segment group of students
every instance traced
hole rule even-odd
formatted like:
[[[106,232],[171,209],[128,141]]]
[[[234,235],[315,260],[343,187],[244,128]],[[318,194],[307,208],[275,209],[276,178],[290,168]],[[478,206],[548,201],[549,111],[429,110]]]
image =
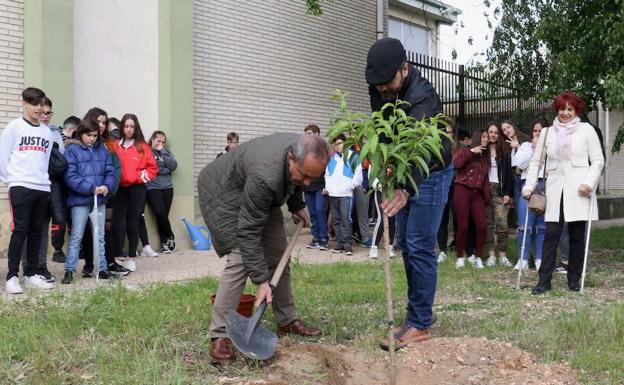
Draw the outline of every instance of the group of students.
[[[126,113],[120,121],[109,117],[105,111],[96,107],[89,110],[82,119],[73,116],[66,119],[62,127],[51,125],[52,102],[41,89],[29,87],[22,92],[24,115],[10,122],[0,135],[0,179],[8,185],[12,220],[12,232],[8,253],[8,271],[5,291],[10,294],[23,293],[18,276],[20,262],[25,245],[24,272],[24,286],[40,289],[52,289],[55,278],[47,268],[48,229],[52,230],[53,261],[65,263],[65,273],[61,283],[69,284],[74,280],[80,254],[84,256],[83,279],[92,277],[94,268],[93,255],[99,256],[98,279],[107,279],[128,275],[134,265],[122,266],[115,259],[122,256],[126,235],[128,239],[128,257],[136,257],[139,237],[143,238],[142,256],[158,256],[149,245],[143,214],[146,201],[156,216],[162,253],[171,253],[175,248],[175,237],[168,219],[173,196],[172,173],[178,166],[172,153],[166,149],[166,134],[155,130],[149,141],[145,141],[137,115]],[[90,250],[88,223],[95,220],[91,227],[98,229],[97,250]],[[67,255],[62,251],[66,227],[69,232]]]
[[[488,254],[485,266],[494,266],[498,262],[505,266],[512,267],[507,255],[509,210],[516,209],[518,253],[523,253],[513,268],[517,270],[529,268],[529,250],[533,247],[536,270],[540,270],[545,250],[556,249],[558,244],[560,251],[560,263],[553,271],[566,273],[568,269],[568,258],[571,241],[567,234],[568,222],[577,227],[577,221],[563,220],[557,234],[553,234],[549,247],[544,247],[547,236],[547,218],[528,209],[528,199],[522,190],[545,192],[548,173],[554,173],[563,167],[561,162],[542,155],[545,145],[539,142],[541,132],[550,126],[542,117],[532,121],[529,137],[522,133],[516,124],[510,120],[488,123],[487,127],[471,136],[464,130],[458,129],[453,160],[455,179],[450,191],[449,199],[438,234],[439,263],[447,259],[449,211],[453,216],[455,231],[454,244],[456,251],[456,269],[464,268],[466,264],[466,255],[471,254],[467,259],[475,268],[484,268],[485,250]],[[579,97],[569,91],[559,96],[552,105],[558,115],[552,125],[558,125],[567,109],[571,109],[573,115],[582,114],[584,105]],[[569,134],[558,128],[552,135],[560,141]],[[600,167],[599,160],[586,155],[592,168]],[[532,182],[528,186],[529,170],[533,167]],[[582,195],[571,188],[570,196]],[[554,264],[552,256],[548,256],[549,265]],[[588,130],[594,132],[594,128],[585,123],[577,123],[589,126]],[[595,135],[600,143],[600,136],[598,131]],[[585,160],[582,167],[590,167]],[[557,199],[550,193],[551,200]],[[557,206],[564,201],[563,196]],[[584,226],[584,221],[580,221],[580,226]],[[560,213],[563,219],[563,207]]]

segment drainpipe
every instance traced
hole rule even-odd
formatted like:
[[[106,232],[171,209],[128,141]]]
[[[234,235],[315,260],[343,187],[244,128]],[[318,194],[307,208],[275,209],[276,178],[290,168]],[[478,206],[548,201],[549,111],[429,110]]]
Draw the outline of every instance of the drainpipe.
[[[377,0],[377,40],[382,39],[384,36],[384,0]]]
[[[611,149],[610,140],[610,113],[609,108],[606,108],[605,117],[605,147],[606,145],[605,152],[606,156],[605,161],[605,194],[608,194],[610,191],[610,184],[611,180],[610,175],[610,147]]]

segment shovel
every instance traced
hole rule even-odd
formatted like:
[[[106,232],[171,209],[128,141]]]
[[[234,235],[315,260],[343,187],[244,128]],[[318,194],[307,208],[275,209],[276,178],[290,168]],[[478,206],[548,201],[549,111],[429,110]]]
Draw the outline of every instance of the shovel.
[[[276,350],[277,340],[277,335],[263,327],[259,324],[267,306],[266,300],[263,300],[254,314],[249,318],[243,316],[232,310],[228,315],[226,322],[226,329],[228,336],[234,345],[241,353],[250,358],[258,360],[265,360],[271,358],[274,354]],[[271,291],[276,287],[289,260],[297,238],[303,226],[303,221],[300,221],[295,232],[282,256],[270,282]]]

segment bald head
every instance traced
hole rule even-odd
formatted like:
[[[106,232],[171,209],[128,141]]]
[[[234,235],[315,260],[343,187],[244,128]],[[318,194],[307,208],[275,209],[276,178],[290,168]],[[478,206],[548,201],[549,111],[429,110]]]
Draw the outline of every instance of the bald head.
[[[298,138],[288,155],[289,169],[290,177],[293,182],[298,185],[309,185],[322,176],[329,159],[327,143],[321,137],[314,135],[309,135],[301,134]]]
[[[324,139],[319,136],[313,135],[307,135],[303,134],[298,137],[297,141],[292,149],[292,153],[296,161],[300,164],[309,156],[310,156],[326,164],[328,161],[328,146]]]

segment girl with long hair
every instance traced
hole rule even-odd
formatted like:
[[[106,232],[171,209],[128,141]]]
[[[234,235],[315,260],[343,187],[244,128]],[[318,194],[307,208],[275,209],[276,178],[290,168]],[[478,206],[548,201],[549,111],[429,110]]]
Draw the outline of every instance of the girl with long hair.
[[[146,197],[146,184],[155,178],[158,168],[151,149],[145,140],[137,117],[133,114],[127,113],[121,118],[121,139],[114,142],[114,149],[121,163],[120,187],[113,201],[113,256],[121,256],[125,237],[127,232],[129,246],[128,257],[136,257],[137,247],[139,236],[139,220],[145,205]]]
[[[508,230],[508,210],[512,202],[513,190],[513,173],[511,165],[511,152],[509,146],[507,146],[502,135],[500,126],[496,123],[489,123],[487,130],[489,142],[487,148],[487,154],[490,166],[488,176],[492,191],[492,198],[491,202],[486,209],[486,214],[488,226],[486,234],[486,244],[489,254],[486,264],[488,266],[494,266],[496,263],[496,251],[498,251],[499,263],[504,266],[512,266],[507,257]],[[494,229],[496,233],[496,246],[494,240]]]

